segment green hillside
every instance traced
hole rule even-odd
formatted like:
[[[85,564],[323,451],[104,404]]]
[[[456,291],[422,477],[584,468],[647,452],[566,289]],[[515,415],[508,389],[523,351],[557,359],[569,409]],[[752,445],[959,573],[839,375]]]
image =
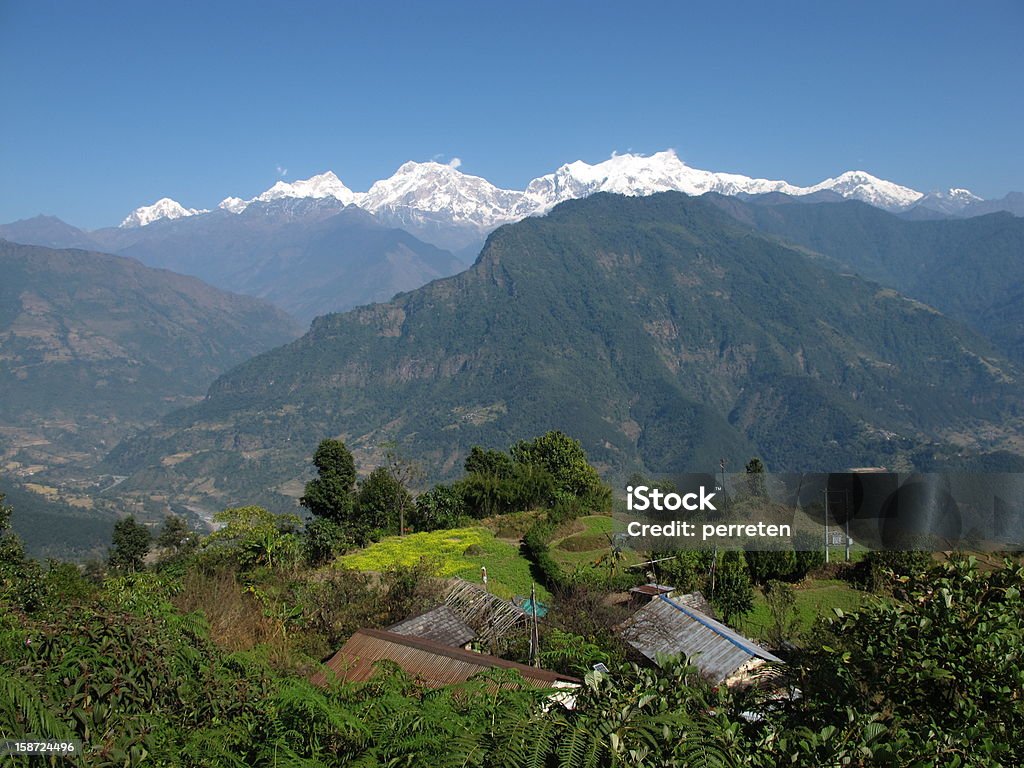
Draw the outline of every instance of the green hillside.
[[[774,205],[744,203],[734,198],[709,195],[709,199],[741,221],[833,260],[837,267],[883,283],[935,307],[954,318],[966,322],[1020,362],[1024,356],[1024,219],[1002,212],[960,220],[908,221],[859,201],[819,204],[790,203]]]
[[[488,587],[491,592],[507,599],[529,596],[531,585],[535,580],[531,575],[529,562],[520,555],[518,543],[500,540],[484,527],[472,527],[388,537],[362,550],[347,555],[339,559],[340,566],[365,571],[384,572],[400,566],[411,567],[425,560],[429,565],[430,572],[441,577],[457,577],[476,583],[481,583],[481,567],[486,567],[488,575]],[[548,598],[548,591],[541,585],[535,585],[540,598]]]

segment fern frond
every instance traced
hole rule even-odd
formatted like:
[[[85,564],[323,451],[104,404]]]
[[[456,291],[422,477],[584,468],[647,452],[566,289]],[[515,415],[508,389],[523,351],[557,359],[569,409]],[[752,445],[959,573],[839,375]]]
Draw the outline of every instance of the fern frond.
[[[0,675],[0,712],[5,722],[0,722],[0,727],[14,736],[31,736],[49,740],[67,740],[74,737],[73,731],[46,706],[38,692],[28,682],[15,677],[4,671]],[[16,723],[19,715],[23,723]]]

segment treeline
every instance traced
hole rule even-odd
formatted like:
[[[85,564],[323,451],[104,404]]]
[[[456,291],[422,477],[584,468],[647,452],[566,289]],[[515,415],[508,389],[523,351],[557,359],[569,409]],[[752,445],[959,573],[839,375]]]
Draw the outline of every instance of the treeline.
[[[474,446],[464,461],[465,477],[454,483],[436,485],[413,499],[408,486],[422,475],[415,463],[404,460],[394,446],[387,451],[384,464],[359,481],[353,456],[341,440],[323,439],[313,457],[318,476],[307,484],[300,502],[314,517],[306,527],[306,545],[311,565],[325,562],[354,546],[363,546],[391,534],[454,528],[469,521],[512,513],[546,508],[567,520],[567,514],[556,511],[570,507],[604,513],[610,509],[612,492],[589,463],[580,442],[556,430],[533,439],[517,441],[507,452]]]

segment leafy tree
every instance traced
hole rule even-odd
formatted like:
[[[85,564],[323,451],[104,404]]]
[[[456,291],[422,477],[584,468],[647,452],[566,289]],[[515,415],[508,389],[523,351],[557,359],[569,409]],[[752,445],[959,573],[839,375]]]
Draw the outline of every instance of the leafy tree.
[[[690,592],[708,589],[707,579],[713,560],[714,555],[711,550],[687,550],[677,550],[671,560],[664,560],[655,565],[661,582],[670,585],[683,592]]]
[[[419,484],[424,478],[424,471],[420,463],[410,459],[404,455],[395,442],[386,444],[385,465],[393,478],[399,486],[406,490]],[[406,493],[398,494],[395,500],[399,534],[404,536],[406,531],[407,517],[413,506],[413,500],[410,494]]]
[[[776,580],[772,580],[767,583],[764,589],[764,595],[771,619],[771,623],[768,628],[768,639],[776,647],[781,647],[786,643],[791,641],[796,631],[797,623],[795,608],[795,596],[793,588],[789,584]]]
[[[823,548],[823,543],[816,537],[806,534],[799,534],[794,538],[795,556],[795,567],[792,579],[798,581],[804,578],[811,572],[825,565],[825,559]]]
[[[411,507],[411,496],[404,486],[396,479],[388,467],[379,467],[360,482],[352,522],[350,528],[357,541],[363,543],[376,538],[381,534],[396,531],[398,527],[400,509]]]
[[[793,579],[797,571],[797,554],[794,550],[780,546],[769,546],[764,549],[751,548],[745,552],[745,558],[752,581],[756,584],[763,585],[773,580],[786,581]]]
[[[883,591],[892,585],[892,577],[902,577],[917,576],[925,572],[935,564],[930,553],[923,551],[878,550],[870,552],[856,567],[853,577],[860,585],[874,592]]]
[[[95,585],[86,578],[76,564],[51,560],[45,576],[45,583],[48,599],[63,604],[84,599],[93,596],[96,592]]]
[[[556,502],[556,481],[550,472],[544,467],[534,464],[517,464],[511,477],[507,481],[510,485],[510,495],[512,506],[515,511],[523,511],[551,505]]]
[[[753,589],[747,569],[739,551],[726,551],[721,556],[715,579],[715,587],[710,601],[722,617],[723,623],[730,624],[736,619],[753,610]]]
[[[352,511],[356,472],[355,464],[351,453],[342,441],[334,439],[324,439],[320,443],[312,459],[318,473],[317,478],[306,483],[304,495],[300,499],[300,504],[309,510],[313,515],[330,519],[344,524]]]
[[[973,557],[900,579],[907,599],[874,601],[854,613],[840,613],[828,625],[829,635],[819,652],[812,655],[807,683],[808,718],[818,716],[828,723],[849,709],[863,711],[866,707],[883,714],[890,731],[905,734],[914,755],[897,763],[903,765],[1024,765],[1024,745],[1020,738],[1024,723],[1020,694],[1024,687],[1024,610],[1021,599],[1024,588],[1024,566],[1007,560],[998,571],[981,572]]]
[[[511,447],[511,456],[517,463],[541,467],[552,475],[557,491],[578,497],[606,503],[610,498],[610,491],[602,482],[597,472],[590,464],[580,442],[554,429],[530,441],[520,441]]]
[[[224,554],[236,560],[244,567],[263,565],[270,567],[291,561],[299,551],[299,542],[296,533],[300,528],[301,522],[296,515],[277,515],[261,507],[252,505],[242,507],[230,508],[216,514],[214,520],[223,526],[202,541],[204,550],[211,555]]]
[[[193,551],[198,547],[199,539],[198,535],[190,529],[184,519],[176,515],[167,515],[156,541],[158,547],[171,554],[179,554]]]
[[[488,475],[503,479],[510,477],[513,471],[514,463],[507,453],[500,451],[483,448],[479,446],[473,446],[464,463],[466,473]]]
[[[144,559],[150,549],[152,538],[150,530],[144,525],[137,522],[134,517],[130,515],[116,523],[113,530],[112,547],[108,557],[108,563],[111,568],[132,572],[142,569]]]
[[[409,521],[416,530],[427,531],[458,527],[463,517],[467,515],[467,508],[461,492],[454,486],[439,484],[417,497],[416,502]]]
[[[767,489],[764,476],[765,472],[764,466],[759,458],[753,457],[746,465],[745,469],[747,477],[747,486],[750,496],[757,499],[767,499]]]
[[[330,519],[320,517],[307,521],[303,539],[307,563],[313,567],[317,567],[331,561],[337,556],[342,554],[353,545],[353,541],[347,532],[344,526]]]

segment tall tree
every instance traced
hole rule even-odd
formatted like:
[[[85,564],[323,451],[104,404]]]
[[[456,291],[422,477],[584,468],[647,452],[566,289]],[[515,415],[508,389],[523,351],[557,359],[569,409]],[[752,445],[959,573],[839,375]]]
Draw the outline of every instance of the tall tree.
[[[767,490],[765,476],[765,469],[764,465],[759,458],[753,457],[746,465],[745,469],[747,477],[747,484],[748,490],[751,496],[758,499],[767,499]]]
[[[333,520],[340,523],[345,523],[351,515],[353,504],[353,494],[356,478],[355,464],[351,453],[342,441],[334,439],[324,439],[320,443],[312,459],[318,473],[317,478],[306,483],[304,495],[300,499],[300,504],[309,510],[313,515]]]
[[[113,568],[133,572],[142,569],[144,559],[149,551],[152,538],[149,529],[144,525],[137,522],[131,515],[115,523],[112,539],[112,545],[108,559],[109,565]]]
[[[246,567],[262,565],[273,567],[283,561],[293,561],[300,548],[298,533],[301,520],[294,514],[277,515],[259,506],[252,505],[226,509],[216,514],[214,519],[221,527],[204,540],[203,547],[207,552],[222,549],[237,558],[239,563]]]
[[[511,476],[515,465],[509,455],[501,451],[490,449],[485,449],[479,446],[473,446],[464,463],[464,468],[467,473],[489,475],[504,479]]]
[[[378,532],[392,532],[398,529],[400,510],[412,508],[412,500],[410,494],[387,467],[379,467],[361,481],[356,501],[356,507],[353,517],[353,535],[362,543],[374,538]]]
[[[398,522],[399,535],[404,536],[407,517],[413,506],[413,499],[409,491],[421,483],[425,477],[425,473],[420,463],[405,456],[396,442],[386,443],[386,467],[397,484],[404,492],[395,494],[396,514]]]
[[[715,588],[711,602],[721,615],[724,623],[730,624],[737,618],[753,610],[753,589],[747,567],[739,551],[727,551],[722,554],[717,573]]]
[[[164,550],[166,554],[173,555],[194,550],[198,545],[198,535],[190,529],[184,519],[176,515],[167,515],[156,541],[158,547]]]

